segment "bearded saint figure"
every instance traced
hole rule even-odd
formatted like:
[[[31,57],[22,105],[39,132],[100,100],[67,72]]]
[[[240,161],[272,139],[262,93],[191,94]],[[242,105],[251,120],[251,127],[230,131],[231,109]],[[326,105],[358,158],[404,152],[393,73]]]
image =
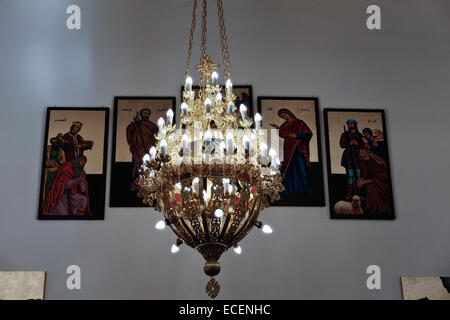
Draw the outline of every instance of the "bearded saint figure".
[[[136,181],[139,175],[139,171],[142,164],[144,155],[149,152],[149,151],[152,146],[156,146],[156,136],[158,132],[158,128],[156,124],[149,120],[151,110],[144,107],[134,119],[126,128],[126,136],[129,149],[132,154],[132,171],[131,175],[132,181],[130,187],[131,191],[137,190],[139,187]]]
[[[284,139],[284,164],[283,183],[287,192],[312,192],[310,181],[307,168],[310,167],[310,150],[309,145],[312,135],[312,131],[303,120],[297,119],[293,113],[287,109],[280,109],[278,112],[278,116],[285,120],[281,126],[271,123],[271,126],[279,130],[279,136]]]
[[[70,160],[62,165],[59,169],[52,185],[48,193],[42,210],[44,215],[79,215],[92,214],[89,207],[88,183],[86,180],[86,172],[84,171],[84,167],[87,161],[87,157],[83,156],[82,157]]]

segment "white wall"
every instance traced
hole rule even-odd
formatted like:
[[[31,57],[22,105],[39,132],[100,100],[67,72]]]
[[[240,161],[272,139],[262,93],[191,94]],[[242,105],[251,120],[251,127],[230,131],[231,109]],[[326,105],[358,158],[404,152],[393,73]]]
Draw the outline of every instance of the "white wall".
[[[400,275],[450,275],[450,211],[449,181],[450,131],[450,2],[442,0],[381,1],[351,0],[343,1],[307,0],[225,0],[225,9],[231,49],[233,79],[236,84],[253,84],[255,104],[257,95],[319,96],[321,109],[330,106],[386,109],[397,221],[330,221],[328,208],[269,208],[262,213],[262,218],[274,227],[275,233],[268,238],[255,230],[243,242],[243,256],[228,253],[221,258],[222,271],[218,278],[222,286],[219,298],[244,299],[381,299],[401,298]],[[183,78],[191,4],[189,0],[71,0],[0,0],[0,184],[0,270],[47,270],[47,299],[114,299],[205,298],[204,287],[208,279],[203,273],[201,256],[186,246],[175,256],[168,251],[175,237],[170,231],[158,232],[152,228],[160,216],[151,209],[106,209],[104,221],[36,221],[46,106],[112,106],[114,95],[169,95],[178,96]],[[68,291],[65,287],[65,267],[75,263],[82,268],[82,291]],[[82,11],[82,31],[70,31],[65,28],[65,9],[70,4],[80,4]],[[377,3],[382,7],[382,31],[369,31],[365,26],[366,6]],[[366,266],[376,264],[382,268],[382,290],[368,291],[365,285]],[[219,53],[214,11],[210,15],[211,55],[217,57]]]

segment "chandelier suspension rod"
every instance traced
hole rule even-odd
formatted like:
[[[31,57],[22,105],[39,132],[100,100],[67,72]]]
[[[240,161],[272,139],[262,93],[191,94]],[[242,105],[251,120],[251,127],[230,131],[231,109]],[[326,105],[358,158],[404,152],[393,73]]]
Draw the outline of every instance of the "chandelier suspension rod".
[[[224,12],[222,0],[217,0],[218,18],[219,22],[219,26],[221,41],[221,45],[223,61],[224,76],[224,80],[231,79],[231,70],[230,59],[227,40],[227,36],[224,16]]]
[[[192,49],[194,37],[194,35],[196,27],[196,18],[197,4],[197,0],[194,0],[193,7],[192,15],[192,19],[190,33],[188,51],[188,56],[186,66],[186,77],[188,77],[190,72],[191,59],[192,53]]]

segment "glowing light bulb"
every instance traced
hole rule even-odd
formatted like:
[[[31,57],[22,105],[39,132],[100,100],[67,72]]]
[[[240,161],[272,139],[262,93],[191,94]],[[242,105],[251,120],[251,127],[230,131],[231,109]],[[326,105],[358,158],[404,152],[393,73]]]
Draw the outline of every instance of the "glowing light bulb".
[[[226,135],[226,151],[228,156],[232,156],[234,153],[234,135],[232,131],[228,131]]]
[[[243,119],[246,119],[247,115],[247,108],[245,104],[241,104],[239,108],[239,110]]]
[[[262,230],[263,232],[267,234],[271,234],[273,231],[273,229],[268,225],[263,225]]]
[[[211,81],[213,85],[217,84],[218,82],[219,75],[218,74],[216,71],[213,71],[211,74]]]
[[[228,190],[229,192],[229,189],[230,179],[224,178],[223,181],[224,192],[225,194]]]
[[[254,117],[255,123],[255,129],[257,130],[261,128],[262,118],[261,114],[260,113],[256,113]]]
[[[205,105],[205,109],[206,113],[209,113],[211,111],[211,107],[212,103],[210,98],[206,98],[204,103]]]
[[[181,110],[183,114],[184,115],[188,115],[188,107],[187,103],[183,102],[181,105]]]
[[[168,109],[167,114],[166,112],[167,120],[167,124],[172,125],[173,121],[174,114],[172,109]]]
[[[196,195],[200,194],[199,193],[199,178],[197,177],[192,180],[193,190]]]
[[[182,135],[182,146],[183,150],[185,150],[189,147],[188,146],[190,140],[189,137],[186,133]]]
[[[277,152],[274,150],[276,149],[270,148],[269,153],[270,158],[271,156],[271,165],[274,166],[276,165]]]
[[[167,154],[167,143],[165,139],[163,139],[160,144],[161,146],[161,152],[162,156],[166,156]]]
[[[233,247],[233,251],[237,254],[240,255],[242,252],[242,248],[240,246],[236,245]]]
[[[223,217],[224,213],[225,212],[221,209],[220,208],[216,209],[214,214],[215,216],[215,217],[219,218]]]
[[[157,230],[161,230],[165,229],[166,225],[165,221],[163,220],[161,220],[157,222],[155,226],[155,227]]]
[[[243,142],[245,150],[249,150],[250,146],[250,140],[248,136],[246,135],[244,135],[243,138]]]
[[[161,116],[158,120],[158,125],[160,133],[164,132],[164,126],[165,122],[163,118]]]
[[[186,89],[190,91],[192,90],[192,86],[193,82],[192,78],[189,75],[186,79],[185,86]]]
[[[263,141],[260,145],[260,150],[261,156],[265,156],[263,157],[267,156],[268,147],[266,143],[264,142]]]
[[[180,250],[179,246],[178,246],[175,244],[173,244],[171,248],[171,253],[175,254],[176,253]]]
[[[211,131],[209,129],[207,132],[206,130],[204,137],[205,145],[206,147],[210,145],[212,137]]]
[[[223,97],[221,93],[219,93],[221,92],[217,93],[216,98],[216,104],[220,104],[218,103],[222,102]]]
[[[233,84],[232,86],[232,81],[229,79],[227,79],[226,84],[226,90],[228,95],[230,95],[232,92]]]
[[[147,161],[150,161],[150,157],[151,158],[149,154],[145,154],[143,158],[144,165]]]
[[[156,156],[156,152],[157,152],[155,147],[153,145],[150,149],[149,156],[150,154],[150,161],[154,160]]]
[[[208,194],[204,189],[203,191],[203,198],[205,203],[208,203],[209,202],[209,198]]]

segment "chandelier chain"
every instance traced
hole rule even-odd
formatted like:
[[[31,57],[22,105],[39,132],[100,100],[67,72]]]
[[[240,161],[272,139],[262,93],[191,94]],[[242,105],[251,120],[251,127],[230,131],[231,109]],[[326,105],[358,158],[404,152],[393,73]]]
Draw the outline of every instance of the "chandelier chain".
[[[221,40],[221,45],[223,61],[224,73],[225,79],[231,79],[231,69],[229,53],[227,41],[227,36],[225,23],[224,14],[223,4],[222,0],[217,0],[217,7],[218,11],[219,25]]]
[[[202,24],[201,43],[201,62],[206,58],[207,52],[207,0],[203,0],[202,20]]]
[[[196,25],[196,18],[197,4],[197,0],[194,0],[192,15],[192,21],[191,25],[189,42],[188,55],[186,66],[186,77],[190,76],[189,75],[191,62],[192,50],[194,36]]]

